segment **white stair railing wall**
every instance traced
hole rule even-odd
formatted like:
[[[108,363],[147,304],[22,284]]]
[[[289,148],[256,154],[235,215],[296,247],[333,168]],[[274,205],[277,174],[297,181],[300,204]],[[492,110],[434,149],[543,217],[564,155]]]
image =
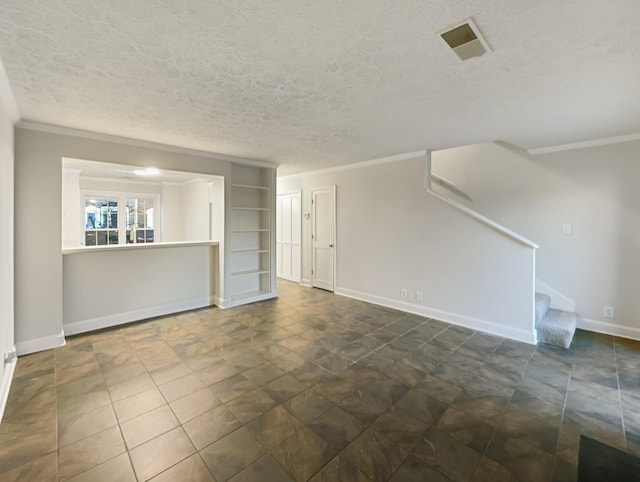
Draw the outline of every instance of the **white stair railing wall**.
[[[514,284],[526,287],[528,304],[523,309],[523,320],[514,320],[514,323],[522,324],[530,329],[531,336],[528,341],[533,344],[537,343],[537,334],[535,326],[535,293],[536,289],[535,266],[536,251],[539,247],[537,243],[523,236],[477,212],[463,202],[467,201],[471,203],[471,199],[450,180],[433,173],[432,166],[431,151],[427,150],[425,154],[426,161],[424,181],[424,187],[429,194],[469,217],[475,221],[511,240],[521,248],[521,256],[530,267],[530,271],[519,268],[513,270]],[[445,194],[449,190],[462,200],[457,200]],[[445,188],[440,192],[434,190],[434,183]],[[474,243],[474,239],[469,239],[470,244]],[[482,252],[478,252],[477,256],[483,256]],[[495,252],[490,254],[494,256]]]

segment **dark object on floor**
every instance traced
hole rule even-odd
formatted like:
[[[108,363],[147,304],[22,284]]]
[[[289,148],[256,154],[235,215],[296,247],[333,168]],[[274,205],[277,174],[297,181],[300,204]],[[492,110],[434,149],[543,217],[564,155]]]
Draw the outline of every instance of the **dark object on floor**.
[[[579,451],[578,472],[578,482],[597,482],[608,481],[614,482],[640,481],[640,458],[585,436],[581,434]]]

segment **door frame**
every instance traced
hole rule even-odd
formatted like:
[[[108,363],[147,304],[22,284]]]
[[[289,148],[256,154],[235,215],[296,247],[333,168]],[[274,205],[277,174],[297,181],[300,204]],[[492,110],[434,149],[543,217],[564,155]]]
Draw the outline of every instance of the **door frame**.
[[[314,192],[330,189],[333,191],[333,261],[332,271],[333,275],[332,280],[333,284],[333,288],[332,292],[335,293],[337,285],[337,231],[337,185],[333,185],[314,188],[310,189],[311,223],[310,243],[311,257],[311,274],[310,279],[311,283],[311,287],[315,287],[315,251],[313,247],[316,221],[315,207],[313,203],[314,196]]]

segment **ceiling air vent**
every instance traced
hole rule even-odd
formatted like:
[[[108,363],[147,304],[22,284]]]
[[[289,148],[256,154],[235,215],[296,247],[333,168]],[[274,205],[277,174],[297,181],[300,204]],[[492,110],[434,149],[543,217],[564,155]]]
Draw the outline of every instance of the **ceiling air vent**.
[[[475,57],[479,57],[486,53],[491,51],[490,47],[482,36],[476,25],[469,19],[458,25],[439,34],[446,43],[456,54],[462,61]]]

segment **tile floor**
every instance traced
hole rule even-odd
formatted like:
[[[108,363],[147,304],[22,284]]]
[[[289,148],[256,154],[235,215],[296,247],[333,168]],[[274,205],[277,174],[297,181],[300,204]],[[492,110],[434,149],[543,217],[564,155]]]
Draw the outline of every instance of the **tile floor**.
[[[65,347],[20,358],[4,419],[0,427],[0,480],[153,481],[365,481],[369,480],[504,481],[575,481],[579,435],[583,433],[632,453],[640,453],[640,343],[579,330],[570,350],[531,346],[280,281],[280,299],[228,310],[203,309],[68,339]]]

